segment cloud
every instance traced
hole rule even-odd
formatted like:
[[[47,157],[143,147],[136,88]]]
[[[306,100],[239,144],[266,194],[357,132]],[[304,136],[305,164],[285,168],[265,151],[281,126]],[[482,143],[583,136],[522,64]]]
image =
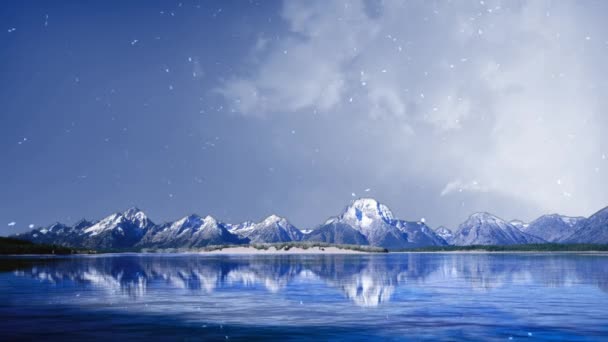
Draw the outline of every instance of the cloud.
[[[370,7],[367,1],[328,2],[286,1],[281,15],[289,30],[273,41],[263,43],[264,58],[254,58],[248,75],[238,75],[223,84],[220,91],[235,111],[272,120],[275,116],[309,117],[316,112],[336,120],[335,141],[346,139],[355,132],[372,142],[357,149],[374,171],[402,185],[423,181],[440,188],[440,198],[457,190],[479,193],[494,193],[522,201],[529,201],[543,210],[587,215],[608,202],[608,195],[599,184],[605,185],[607,163],[600,158],[608,141],[599,129],[608,126],[608,121],[602,110],[606,104],[604,83],[599,76],[608,71],[601,60],[606,48],[600,39],[586,39],[604,27],[601,18],[593,16],[592,9],[573,2],[534,1],[522,2],[500,1],[470,2],[382,2]],[[554,182],[557,178],[564,180],[559,186]]]
[[[456,191],[461,192],[465,191],[470,192],[487,192],[490,190],[486,187],[482,186],[475,180],[467,182],[463,182],[460,180],[455,180],[446,184],[439,195],[444,196]]]

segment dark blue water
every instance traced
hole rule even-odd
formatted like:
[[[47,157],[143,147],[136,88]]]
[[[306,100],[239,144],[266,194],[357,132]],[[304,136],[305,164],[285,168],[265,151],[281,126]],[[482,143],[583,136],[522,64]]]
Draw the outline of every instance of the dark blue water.
[[[430,341],[449,340],[520,340],[591,341],[608,340],[608,256],[585,254],[411,254],[250,256],[134,255],[88,256],[57,258],[0,258],[0,340],[29,339],[54,340],[248,340],[426,340]]]

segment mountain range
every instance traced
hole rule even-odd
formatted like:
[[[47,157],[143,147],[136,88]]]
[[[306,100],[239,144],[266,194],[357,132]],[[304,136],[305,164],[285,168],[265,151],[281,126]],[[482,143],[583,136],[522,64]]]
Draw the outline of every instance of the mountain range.
[[[150,220],[144,212],[137,208],[131,208],[123,212],[115,213],[99,221],[82,220],[71,226],[59,223],[34,229],[29,232],[15,235],[17,238],[37,243],[55,244],[69,247],[105,250],[114,249],[166,248],[197,248],[213,245],[261,243],[278,243],[296,241],[322,242],[326,243],[376,246],[394,250],[419,247],[451,245],[504,245],[538,243],[608,243],[608,207],[587,218],[562,216],[557,214],[545,215],[529,223],[516,220],[508,222],[489,213],[475,213],[453,230],[442,226],[433,230],[422,221],[408,221],[395,218],[388,207],[371,198],[362,198],[353,201],[338,215],[311,230],[300,230],[283,217],[272,215],[257,223],[249,221],[237,224],[223,223],[210,216],[203,217],[193,214],[172,222],[156,224]]]

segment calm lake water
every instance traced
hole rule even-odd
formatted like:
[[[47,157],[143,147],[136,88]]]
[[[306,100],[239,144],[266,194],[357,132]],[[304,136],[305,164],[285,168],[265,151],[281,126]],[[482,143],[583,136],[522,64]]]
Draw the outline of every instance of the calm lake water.
[[[194,255],[147,255],[131,254],[55,258],[17,257],[0,259],[0,340],[26,339],[87,340],[248,340],[451,340],[521,340],[590,341],[608,340],[608,256],[585,254],[421,254],[206,256]]]

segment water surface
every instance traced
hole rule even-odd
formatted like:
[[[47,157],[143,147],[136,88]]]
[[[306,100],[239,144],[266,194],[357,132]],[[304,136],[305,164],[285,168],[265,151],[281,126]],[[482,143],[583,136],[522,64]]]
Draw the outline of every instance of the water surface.
[[[464,254],[275,255],[241,256],[181,255],[112,255],[53,258],[15,257],[0,259],[0,340],[15,339],[82,339],[201,340],[430,340],[522,340],[589,341],[608,340],[608,256],[596,254]]]

